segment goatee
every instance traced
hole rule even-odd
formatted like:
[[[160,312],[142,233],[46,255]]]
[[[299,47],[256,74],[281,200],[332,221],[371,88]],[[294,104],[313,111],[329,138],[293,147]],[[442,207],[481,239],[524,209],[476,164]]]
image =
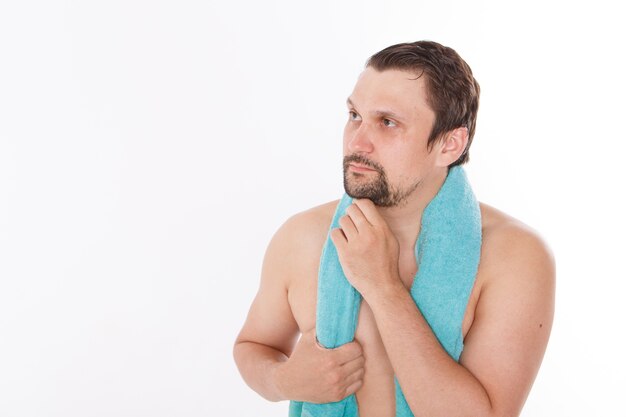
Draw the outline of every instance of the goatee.
[[[398,206],[405,202],[410,194],[420,185],[419,181],[414,184],[407,190],[400,190],[390,185],[387,176],[383,167],[359,154],[353,154],[344,157],[343,164],[344,190],[350,197],[358,199],[370,199],[376,206],[383,207],[393,207]],[[350,171],[350,162],[358,163],[374,170],[377,173],[372,173],[364,174]],[[368,180],[368,176],[374,177]]]

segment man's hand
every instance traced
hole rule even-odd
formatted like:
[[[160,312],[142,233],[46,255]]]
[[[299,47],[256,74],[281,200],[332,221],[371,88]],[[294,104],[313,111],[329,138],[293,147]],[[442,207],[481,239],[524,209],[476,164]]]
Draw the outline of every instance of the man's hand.
[[[323,403],[339,401],[356,392],[361,386],[363,382],[364,368],[365,361],[360,344],[354,341],[334,349],[325,349],[316,342],[314,329],[302,335],[290,358],[276,369],[275,380],[279,389],[286,398],[301,401],[316,403]]]
[[[353,204],[346,209],[346,214],[339,219],[340,228],[331,229],[330,237],[337,249],[339,260],[348,281],[367,299],[367,294],[378,287],[389,283],[396,284],[399,279],[399,242],[370,199],[355,199]]]

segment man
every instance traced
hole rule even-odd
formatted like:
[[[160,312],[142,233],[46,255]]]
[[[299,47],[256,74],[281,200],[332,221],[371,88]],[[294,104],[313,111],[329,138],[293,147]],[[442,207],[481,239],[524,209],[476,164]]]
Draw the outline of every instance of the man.
[[[337,227],[328,232],[338,201],[333,201],[295,215],[283,224],[269,244],[263,265],[260,287],[234,348],[234,358],[246,383],[265,398],[272,401],[289,400],[323,403],[336,402],[355,393],[359,417],[395,416],[394,375],[413,414],[427,416],[518,416],[542,361],[552,324],[554,306],[555,264],[550,250],[534,230],[493,207],[479,203],[482,232],[480,262],[462,320],[463,349],[458,362],[445,351],[409,292],[418,267],[414,251],[424,210],[443,186],[450,168],[467,162],[475,127],[479,88],[468,65],[453,50],[433,42],[419,42],[391,46],[371,57],[348,99],[348,118],[344,133],[344,186],[347,194],[355,198]],[[354,341],[334,349],[324,349],[315,338],[318,267],[327,235],[335,245],[346,279],[363,296]]]

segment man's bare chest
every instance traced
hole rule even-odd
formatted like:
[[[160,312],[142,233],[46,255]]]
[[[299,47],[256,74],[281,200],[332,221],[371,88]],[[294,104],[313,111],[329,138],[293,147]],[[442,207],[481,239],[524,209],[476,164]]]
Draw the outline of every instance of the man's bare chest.
[[[318,269],[310,266],[302,269],[297,277],[293,277],[291,286],[288,291],[288,298],[292,312],[301,332],[305,332],[315,327]],[[470,296],[462,324],[463,336],[467,334],[472,324],[481,286],[481,269],[479,268],[475,284]],[[411,254],[401,255],[400,266],[400,272],[401,278],[406,288],[410,289],[417,270],[415,259]],[[365,307],[359,316],[356,338],[361,334],[370,335],[375,339],[375,321],[373,315],[365,303]],[[363,333],[358,330],[363,330]]]

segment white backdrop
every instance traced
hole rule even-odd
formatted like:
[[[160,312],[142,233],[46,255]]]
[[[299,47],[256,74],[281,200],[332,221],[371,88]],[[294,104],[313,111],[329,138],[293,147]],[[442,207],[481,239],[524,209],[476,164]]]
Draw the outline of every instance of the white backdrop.
[[[380,1],[308,2],[122,1],[1,1],[0,6],[0,416],[286,416],[287,403],[268,403],[243,384],[232,358],[232,345],[257,288],[262,259],[271,236],[290,215],[341,196],[341,142],[346,100],[367,57],[392,43],[432,39],[455,48],[471,66],[483,90],[478,126],[467,170],[479,200],[503,210],[540,231],[556,254],[558,274],[555,324],[545,359],[522,416],[626,416],[622,395],[626,386],[624,319],[626,315],[623,235],[626,231],[622,161],[624,156],[625,32],[615,2]]]

